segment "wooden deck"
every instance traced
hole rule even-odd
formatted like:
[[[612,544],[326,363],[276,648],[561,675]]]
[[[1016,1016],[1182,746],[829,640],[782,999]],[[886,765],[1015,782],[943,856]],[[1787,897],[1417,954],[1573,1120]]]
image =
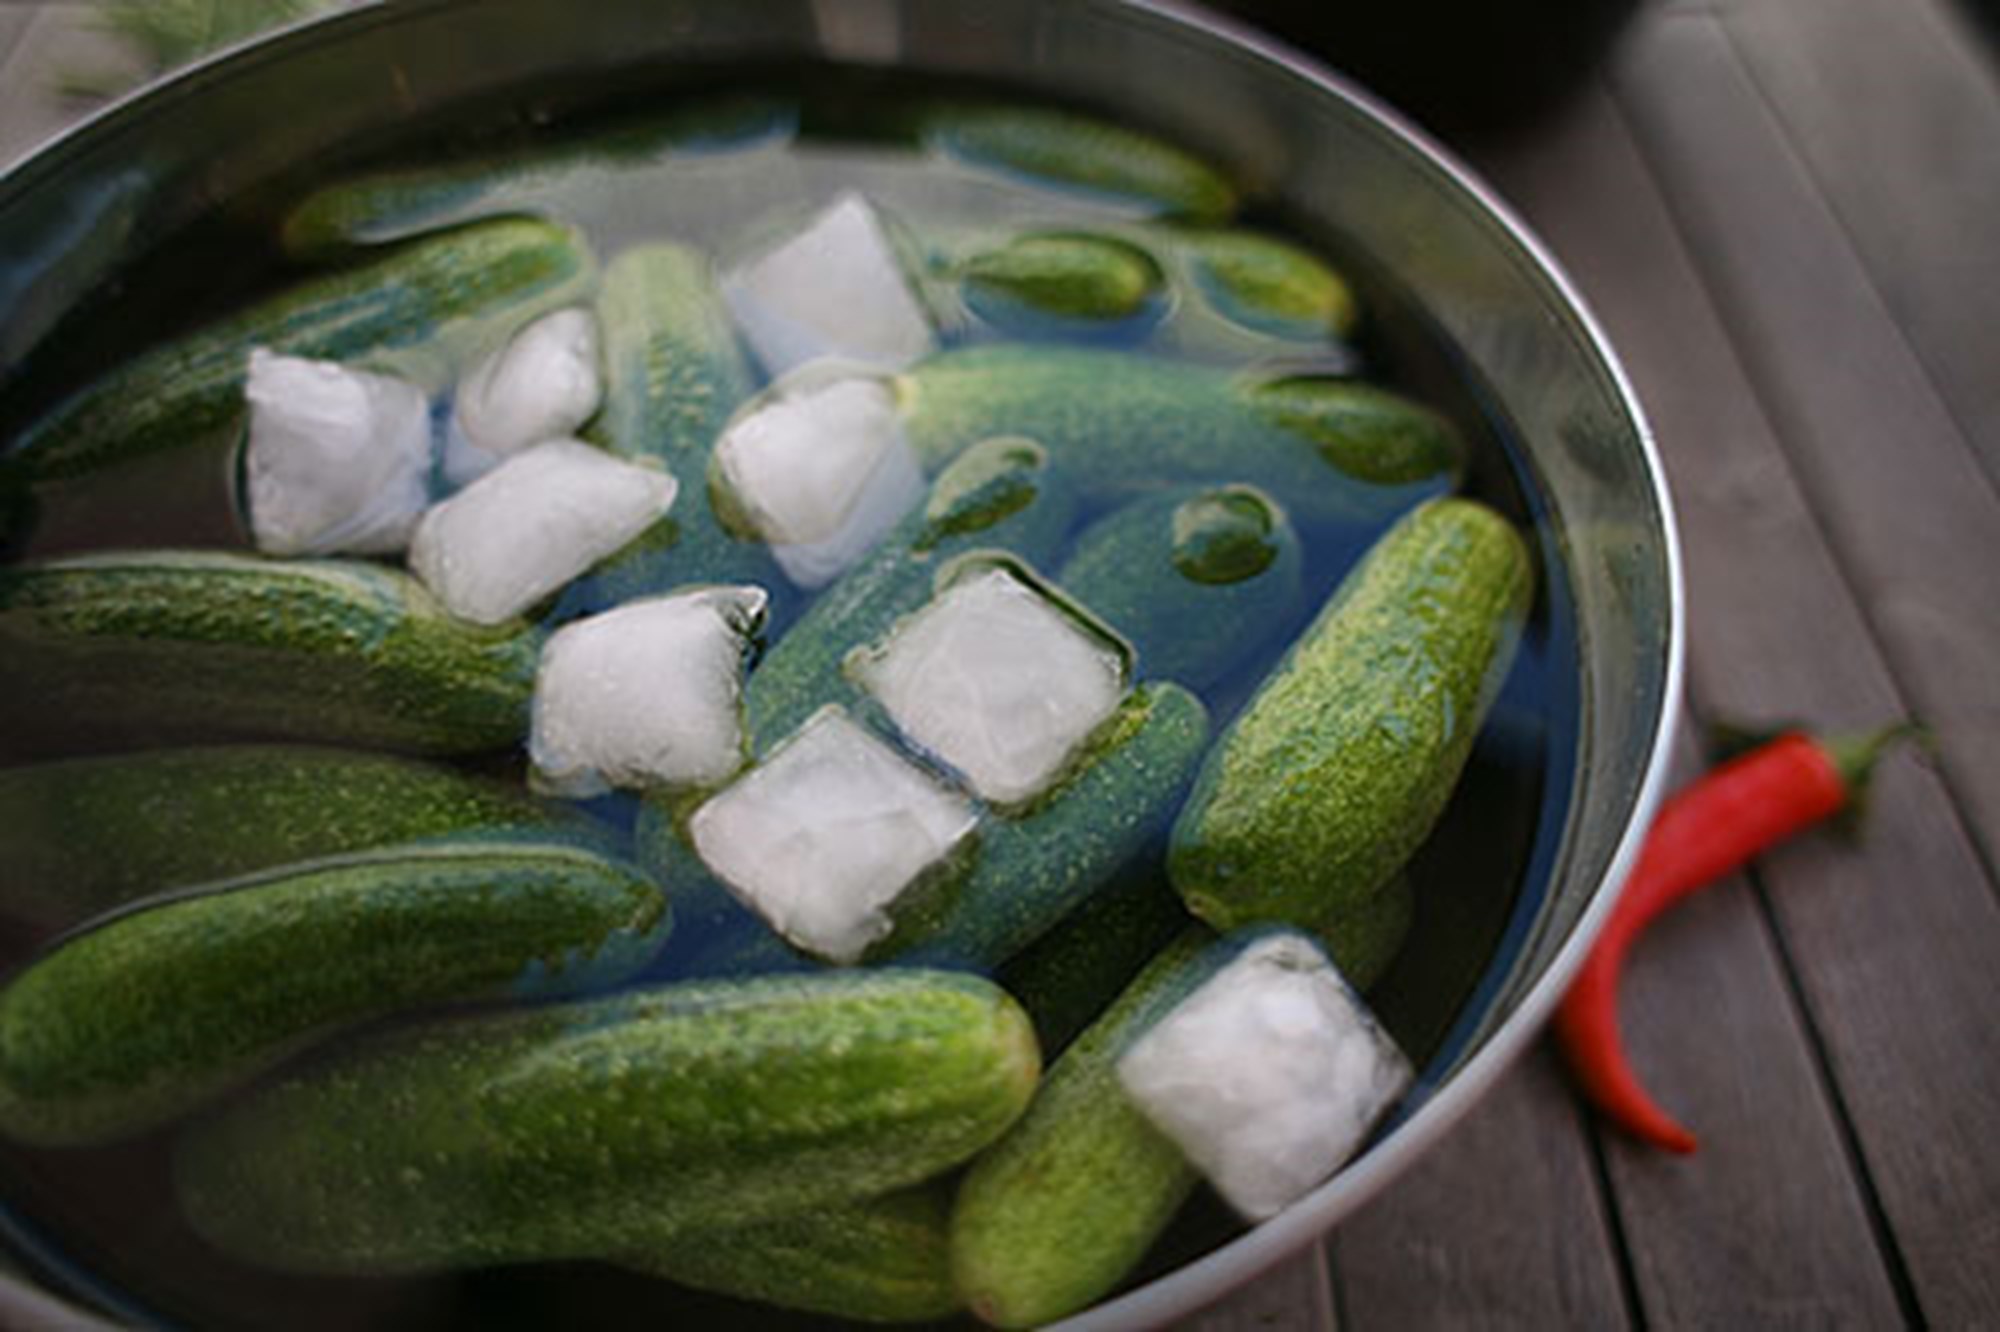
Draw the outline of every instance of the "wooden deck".
[[[1659,0],[1645,7],[1580,95],[1537,123],[1451,138],[1550,243],[1608,328],[1652,417],[1680,509],[1691,610],[1689,700],[1694,721],[1791,721],[1848,730],[1916,714],[1937,732],[1936,757],[1896,756],[1880,773],[1862,841],[1813,836],[1667,918],[1641,948],[1626,989],[1626,1026],[1642,1077],[1703,1141],[1693,1158],[1666,1158],[1604,1131],[1578,1106],[1547,1050],[1537,1050],[1437,1151],[1319,1247],[1184,1326],[1192,1329],[1849,1327],[2000,1328],[2000,669],[2000,67],[1953,0]],[[68,62],[108,60],[79,5],[0,0],[0,162],[84,109],[49,94],[45,73]],[[1681,745],[1684,772],[1701,762],[1692,729]]]

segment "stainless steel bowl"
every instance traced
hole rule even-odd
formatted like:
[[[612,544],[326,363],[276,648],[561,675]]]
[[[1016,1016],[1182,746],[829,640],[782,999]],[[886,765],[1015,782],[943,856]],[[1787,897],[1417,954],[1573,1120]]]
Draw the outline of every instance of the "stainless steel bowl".
[[[1515,430],[1549,518],[1553,576],[1567,580],[1575,612],[1581,688],[1567,817],[1547,859],[1548,886],[1495,972],[1485,979],[1413,1109],[1346,1170],[1278,1217],[1065,1325],[1101,1329],[1152,1326],[1207,1303],[1306,1245],[1387,1184],[1481,1097],[1539,1028],[1604,915],[1656,797],[1679,698],[1683,609],[1675,536],[1661,472],[1639,406],[1595,322],[1546,252],[1489,190],[1393,113],[1311,61],[1242,27],[1189,8],[1137,0],[595,0],[586,10],[554,0],[408,0],[341,13],[209,61],[116,105],[0,178],[0,365],[18,364],[69,308],[157,239],[278,172],[437,109],[549,79],[653,65],[664,80],[745,62],[824,60],[995,80],[1088,103],[1173,136],[1229,165],[1254,190],[1393,273]],[[0,1285],[0,1312],[24,1316],[46,1294],[20,1281]]]

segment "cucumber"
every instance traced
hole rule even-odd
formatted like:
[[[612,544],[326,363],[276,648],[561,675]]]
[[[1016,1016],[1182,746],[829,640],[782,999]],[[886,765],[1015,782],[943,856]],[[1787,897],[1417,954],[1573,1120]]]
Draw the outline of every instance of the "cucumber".
[[[1126,1048],[1233,953],[1202,927],[1191,924],[1171,941],[1051,1067],[1026,1114],[1006,1136],[978,1158],[959,1186],[951,1221],[951,1260],[957,1287],[976,1316],[997,1327],[1031,1327],[1082,1309],[1107,1293],[1136,1265],[1200,1179],[1179,1148],[1129,1103],[1116,1080],[1115,1063]]]
[[[418,240],[353,266],[319,275],[113,369],[33,423],[16,442],[13,455],[26,475],[38,481],[73,476],[156,451],[189,446],[240,427],[248,351],[257,345],[293,355],[355,363],[401,350],[451,362],[488,334],[499,316],[516,323],[586,295],[595,279],[595,264],[581,237],[570,228],[531,219],[501,218]]]
[[[1350,987],[1358,993],[1368,990],[1383,976],[1406,942],[1415,918],[1415,893],[1410,879],[1398,873],[1374,892],[1353,903],[1348,903],[1316,922],[1307,930],[1322,946]]]
[[[652,1254],[624,1259],[621,1264],[696,1289],[762,1301],[768,1304],[865,1322],[920,1322],[946,1318],[963,1307],[951,1279],[948,1233],[950,1195],[944,1188],[928,1184],[853,1203],[836,1203],[748,1228],[683,1235]]]
[[[0,720],[11,739],[45,738],[59,744],[136,745],[222,739],[292,739],[420,752],[471,752],[515,745],[524,737],[540,636],[519,621],[485,629],[450,617],[414,578],[378,565],[337,561],[278,561],[220,553],[138,551],[96,555],[0,569]]]
[[[1039,1057],[1027,1018],[1004,992],[977,977],[900,969],[666,986],[560,1006],[445,1022],[356,1048],[337,1062],[293,1075],[185,1137],[175,1170],[186,1215],[222,1251],[271,1267],[321,1272],[392,1273],[499,1262],[659,1252],[682,1236],[746,1226],[916,1184],[960,1163],[998,1136],[1023,1110],[1039,1077]]]
[[[1173,813],[1209,739],[1207,711],[1198,698],[1171,682],[1150,682],[1133,691],[1092,743],[1071,776],[1012,819],[987,814],[972,861],[961,879],[945,884],[935,898],[917,903],[869,960],[892,957],[903,963],[948,963],[986,971],[1008,960],[1084,901],[1161,831]]]
[[[169,750],[125,756],[75,759],[0,772],[0,844],[8,848],[7,914],[65,927],[132,900],[182,886],[225,879],[271,866],[471,830],[571,825],[577,816],[513,788],[445,768],[390,756],[306,747],[244,746]]]
[[[1096,195],[1154,215],[1218,221],[1235,211],[1239,195],[1230,181],[1201,159],[1150,134],[1065,110],[992,103],[942,102],[924,111],[921,132],[927,142],[966,163]]]
[[[140,1132],[199,1105],[314,1038],[344,1025],[442,1001],[573,990],[621,979],[638,968],[663,940],[670,916],[662,893],[636,872],[574,847],[523,842],[419,845],[289,866],[117,913],[59,942],[0,990],[0,1134],[38,1144],[88,1144]]]
[[[1150,959],[1192,921],[1165,877],[1158,858],[1150,847],[1116,877],[1000,968],[995,977],[1032,1016],[1043,1051],[1053,1057],[1096,1019]]]
[[[1083,903],[1164,829],[1208,740],[1207,712],[1200,700],[1175,684],[1145,683],[1128,696],[1066,779],[1010,818],[988,811],[960,861],[897,903],[893,930],[862,956],[866,963],[954,967],[987,973],[1013,957]],[[722,920],[714,938],[685,964],[690,975],[797,969],[801,956],[745,911]],[[723,892],[694,855],[676,846],[657,845],[644,853],[677,900]],[[672,835],[656,825],[656,838]]]
[[[1354,569],[1211,752],[1174,830],[1168,872],[1192,912],[1221,930],[1260,920],[1312,924],[1363,900],[1401,867],[1429,833],[1458,779],[1488,706],[1506,671],[1531,595],[1532,574],[1525,544],[1506,518],[1472,500],[1448,499],[1426,503],[1397,524]]]
[[[1040,446],[1026,439],[1001,437],[977,441],[936,477],[924,507],[908,513],[864,559],[827,589],[760,662],[745,686],[746,729],[754,752],[765,753],[826,702],[852,695],[840,667],[848,652],[884,637],[898,618],[921,607],[931,596],[937,570],[972,549],[1004,549],[1032,563],[1054,553],[1074,514],[1074,498]]]
[[[914,367],[897,380],[908,436],[929,470],[940,467],[974,441],[997,434],[1023,434],[1046,447],[1054,464],[1087,500],[1108,500],[1166,486],[1221,482],[1251,484],[1270,494],[1299,523],[1369,529],[1386,525],[1418,500],[1450,490],[1463,466],[1463,443],[1436,413],[1394,395],[1328,377],[1291,376],[1273,382],[1242,377],[1216,367],[1171,363],[1112,349],[988,344],[940,353]],[[1371,407],[1367,413],[1343,413],[1342,406],[1360,397]]]
[[[1186,267],[1191,281],[1212,307],[1232,321],[1258,331],[1301,340],[1327,337],[1352,338],[1359,321],[1359,308],[1352,289],[1341,275],[1313,254],[1283,240],[1245,229],[1177,228],[1165,238]]]
[[[754,388],[754,375],[740,347],[707,259],[692,248],[665,242],[639,246],[620,255],[607,268],[598,307],[606,370],[605,405],[586,436],[625,457],[657,459],[681,482],[681,492],[667,520],[570,586],[556,612],[558,620],[589,613],[686,583],[756,584],[778,594],[791,588],[764,544],[725,530],[713,508],[707,483],[711,448],[727,420]]]
[[[310,194],[287,215],[280,236],[285,249],[294,255],[317,256],[352,245],[378,243],[403,237],[476,214],[538,210],[559,205],[565,195],[588,186],[593,170],[643,165],[678,152],[700,152],[741,147],[789,133],[797,117],[794,108],[772,99],[742,96],[616,122],[605,128],[528,147],[510,144],[491,151],[455,152],[445,164],[385,169],[337,181]]]
[[[1101,322],[1131,319],[1161,302],[1167,282],[1158,262],[1143,248],[1115,236],[1083,232],[1030,232],[1014,235],[998,246],[975,251],[950,267],[971,307],[994,322],[1006,324],[1015,318],[1015,308],[1056,318]]]
[[[1169,492],[1135,499],[1080,533],[1055,582],[1131,642],[1142,673],[1201,690],[1230,674],[1291,623],[1301,595],[1301,557],[1298,539],[1281,507],[1253,487],[1232,485]]]

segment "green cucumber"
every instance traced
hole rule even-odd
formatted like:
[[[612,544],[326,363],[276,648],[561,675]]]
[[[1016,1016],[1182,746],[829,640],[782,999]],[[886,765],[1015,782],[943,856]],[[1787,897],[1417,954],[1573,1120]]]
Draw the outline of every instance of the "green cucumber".
[[[1312,253],[1286,241],[1244,229],[1177,228],[1166,239],[1186,266],[1192,281],[1210,305],[1232,321],[1258,331],[1303,340],[1328,337],[1351,338],[1359,321],[1359,308],[1352,289],[1341,275]]]
[[[61,940],[0,990],[0,1134],[38,1144],[89,1143],[140,1132],[199,1105],[315,1038],[344,1025],[443,1001],[569,991],[624,978],[644,963],[664,938],[670,916],[662,893],[637,872],[570,845],[473,842],[403,847],[286,867],[131,908]]]
[[[1298,539],[1281,507],[1253,487],[1232,485],[1143,496],[1108,514],[1079,535],[1055,582],[1132,643],[1140,672],[1200,690],[1225,677],[1289,625],[1301,595],[1301,557]]]
[[[607,268],[598,307],[606,375],[604,406],[587,436],[625,457],[658,459],[682,483],[679,497],[667,520],[570,586],[556,612],[559,619],[585,614],[685,583],[750,583],[780,594],[790,587],[764,544],[725,530],[713,508],[707,484],[711,447],[734,411],[756,384],[704,255],[688,247],[664,242],[638,246],[619,255]]]
[[[248,352],[255,345],[298,356],[355,362],[395,351],[450,362],[490,335],[496,318],[516,322],[587,296],[595,277],[595,263],[580,236],[570,228],[531,219],[501,218],[418,240],[353,266],[313,277],[185,337],[168,342],[110,371],[33,423],[16,442],[12,457],[36,481],[73,476],[156,451],[189,446],[240,427]]]
[[[951,1257],[956,1284],[975,1315],[996,1327],[1030,1327],[1076,1312],[1112,1290],[1133,1269],[1200,1179],[1179,1148],[1130,1104],[1116,1080],[1115,1063],[1129,1045],[1234,953],[1200,925],[1191,925],[1173,939],[1051,1066],[1026,1115],[973,1165],[960,1184],[951,1221]]]
[[[1063,781],[1008,818],[988,811],[972,843],[954,864],[895,904],[893,930],[863,956],[867,963],[950,966],[987,973],[1013,957],[1089,898],[1165,828],[1209,738],[1207,711],[1197,698],[1175,684],[1162,682],[1143,684],[1128,696]],[[747,913],[734,913],[686,965],[692,974],[777,971],[800,966],[799,955]],[[692,852],[656,846],[647,858],[676,898],[722,892]]]
[[[1036,314],[1066,319],[1106,322],[1133,318],[1161,302],[1167,283],[1159,264],[1146,250],[1117,236],[1082,232],[1031,232],[1014,235],[998,246],[977,250],[950,266],[969,304],[984,316],[1002,324],[1011,321],[1015,307]]]
[[[1065,780],[1012,818],[986,815],[971,862],[961,878],[946,882],[934,897],[917,903],[869,960],[892,957],[901,962],[949,963],[988,971],[1012,957],[1083,902],[1161,832],[1199,762],[1209,738],[1208,713],[1198,698],[1171,682],[1149,682],[1132,691]]]
[[[524,738],[540,636],[519,621],[487,629],[454,619],[412,577],[381,566],[345,561],[277,561],[232,554],[140,551],[96,555],[0,569],[0,717],[10,738],[46,733],[64,743],[139,744],[249,738],[291,739],[424,752],[472,752],[514,745]]]
[[[166,750],[126,756],[73,759],[0,772],[0,841],[9,856],[6,914],[66,927],[140,897],[293,862],[472,830],[568,825],[577,816],[514,788],[442,767],[385,755],[296,746],[242,746]]]
[[[1148,961],[1192,921],[1150,849],[998,970],[996,978],[1032,1016],[1043,1051],[1053,1058],[1097,1018]]]
[[[1311,924],[1360,901],[1397,871],[1427,836],[1451,793],[1509,662],[1531,596],[1532,574],[1525,542],[1505,518],[1475,501],[1448,498],[1420,506],[1382,538],[1351,573],[1211,752],[1174,832],[1168,870],[1191,911],[1221,930],[1260,920]]]
[[[789,133],[796,111],[774,100],[746,96],[624,120],[601,129],[528,147],[509,145],[489,151],[457,152],[440,164],[379,170],[338,181],[312,192],[287,215],[280,238],[286,250],[294,255],[317,255],[350,246],[394,240],[481,213],[558,211],[564,196],[588,186],[591,172],[611,168],[641,166],[676,153],[736,148]]]
[[[1434,412],[1394,395],[1336,379],[1296,375],[1269,383],[1208,366],[1178,364],[1109,349],[989,344],[944,352],[915,366],[897,379],[909,438],[928,468],[936,470],[974,441],[997,434],[1022,434],[1046,446],[1054,463],[1086,499],[1101,500],[1179,484],[1238,482],[1264,489],[1301,524],[1382,527],[1420,499],[1450,490],[1462,468],[1464,450],[1458,437]],[[1360,397],[1381,412],[1343,414],[1341,407]]]
[[[825,703],[852,694],[840,667],[848,652],[883,638],[898,618],[919,608],[930,598],[938,569],[974,549],[1003,549],[1033,563],[1055,552],[1074,514],[1074,498],[1038,443],[1004,436],[975,442],[937,476],[925,506],[906,515],[868,555],[825,591],[761,661],[745,687],[746,727],[754,752],[765,753]]]
[[[364,1046],[266,1089],[184,1138],[176,1170],[185,1214],[221,1250],[268,1267],[366,1275],[553,1258],[619,1258],[663,1249],[681,1236],[743,1227],[917,1184],[965,1160],[1003,1132],[1024,1109],[1040,1073],[1030,1022],[1004,991],[974,976],[899,969],[665,986],[567,1005],[445,1022]]]
[[[1409,935],[1415,916],[1415,893],[1410,879],[1399,873],[1375,891],[1320,918],[1306,930],[1321,944],[1350,987],[1360,994],[1374,986],[1395,959]]]
[[[1096,195],[1158,215],[1213,221],[1229,216],[1238,204],[1237,190],[1223,175],[1195,156],[1150,134],[1065,110],[970,102],[944,102],[926,110],[921,119],[924,139],[961,161]]]
[[[621,1264],[692,1288],[761,1301],[767,1304],[865,1322],[922,1322],[946,1318],[963,1307],[951,1279],[948,1232],[950,1194],[939,1186],[920,1186],[853,1203],[836,1203],[743,1229],[688,1234],[647,1255],[623,1259]]]

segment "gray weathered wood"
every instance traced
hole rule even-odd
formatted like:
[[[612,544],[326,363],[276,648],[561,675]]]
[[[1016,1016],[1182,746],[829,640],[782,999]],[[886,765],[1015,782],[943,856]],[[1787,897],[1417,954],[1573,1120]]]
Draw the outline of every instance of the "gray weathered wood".
[[[1328,1241],[1342,1326],[1355,1332],[1392,1332],[1420,1328],[1615,1328],[1627,1325],[1615,1242],[1609,1230],[1576,1100],[1548,1050],[1533,1050],[1448,1137],[1360,1213],[1346,1221]]]
[[[94,108],[99,103],[65,93],[65,81],[75,75],[101,79],[110,90],[135,83],[143,72],[131,52],[95,27],[88,5],[45,3],[20,7],[25,19],[0,67],[0,170],[28,153]]]
[[[1748,73],[1835,214],[1901,331],[1993,477],[2000,478],[2000,358],[1991,314],[2000,307],[2000,247],[1993,243],[1994,221],[2000,217],[2000,87],[1965,18],[1946,0],[1829,4],[1822,0],[1730,0],[1720,8],[1721,20]]]
[[[1993,858],[2000,833],[2000,691],[1991,687],[1992,662],[2000,658],[2000,584],[1989,560],[2000,525],[2000,500],[1782,132],[1746,75],[1715,15],[1688,11],[1643,22],[1624,47],[1615,86],[1781,441],[1898,678],[1923,716],[1936,728],[1952,785]]]
[[[1329,1296],[1325,1260],[1317,1244],[1299,1256],[1264,1275],[1243,1290],[1174,1325],[1176,1332],[1330,1332],[1335,1325]]]
[[[1687,535],[1694,695],[1720,716],[1771,719],[1803,716],[1823,725],[1853,727],[1899,715],[1906,706],[1844,573],[1888,556],[1866,523],[1898,523],[1901,539],[1920,544],[1927,524],[1951,520],[1954,498],[1884,477],[1872,508],[1856,493],[1835,494],[1825,473],[1854,452],[1816,414],[1810,430],[1799,420],[1808,364],[1824,351],[1790,306],[1879,323],[1874,329],[1835,329],[1835,342],[1884,337],[1881,308],[1828,312],[1820,288],[1840,285],[1842,266],[1792,271],[1805,225],[1795,207],[1772,207],[1773,182],[1794,176],[1729,77],[1718,78],[1711,16],[1688,10],[1641,28],[1623,55],[1618,86],[1674,213],[1759,397],[1729,392],[1729,372],[1712,361],[1722,339],[1714,318],[1690,325],[1681,309],[1642,299],[1624,305],[1613,294],[1661,257],[1632,231],[1570,201],[1536,219],[1583,279],[1652,404]],[[2000,1155],[1990,1145],[2000,1094],[1993,964],[2000,955],[2000,912],[1965,830],[1935,775],[1903,758],[1884,773],[1865,845],[1853,850],[1819,839],[1770,857],[1762,870],[1781,938],[1848,1126],[1922,1314],[1945,1326],[2000,1320],[1991,1253],[2000,1203]],[[2000,526],[1958,530],[1957,559],[1990,566]],[[1818,367],[1823,389],[1852,402],[1853,364],[1838,357]],[[1649,387],[1652,367],[1690,366],[1692,388],[1673,396]],[[1878,393],[1929,391],[1920,379],[1866,377]],[[1922,412],[1892,397],[1873,410]],[[1794,488],[1792,459],[1811,487]]]

